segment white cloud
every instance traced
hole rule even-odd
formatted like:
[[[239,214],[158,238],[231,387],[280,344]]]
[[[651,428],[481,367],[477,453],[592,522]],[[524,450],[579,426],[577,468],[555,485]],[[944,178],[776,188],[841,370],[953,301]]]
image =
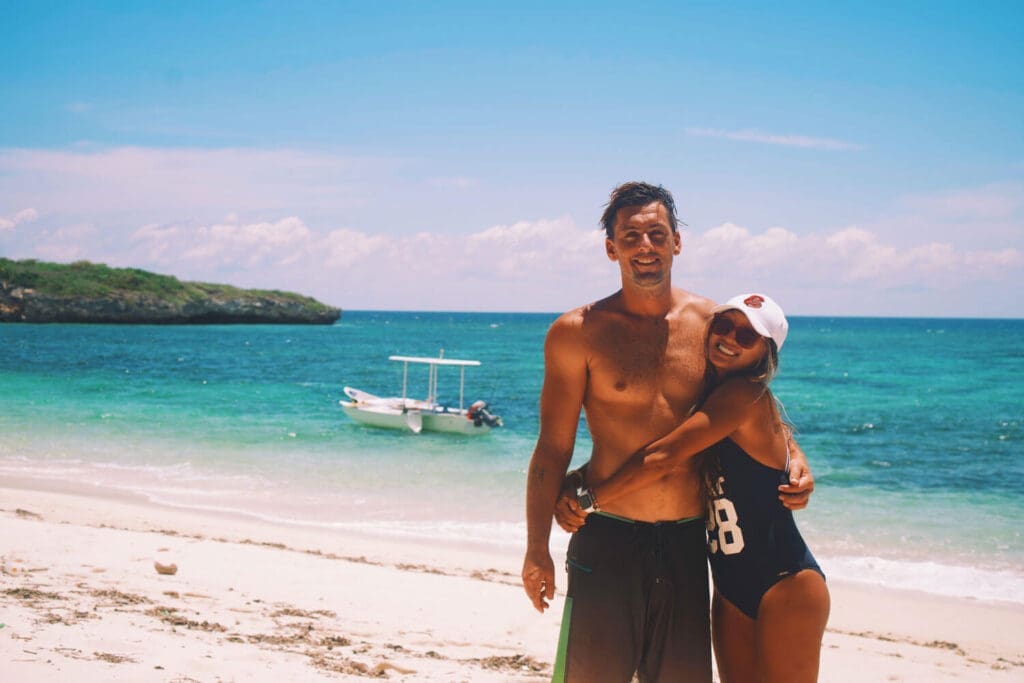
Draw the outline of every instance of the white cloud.
[[[180,226],[164,226],[153,224],[147,224],[132,233],[129,237],[130,242],[141,245],[143,251],[137,252],[140,263],[151,264],[158,264],[165,267],[173,263],[184,242],[178,241],[184,233],[184,228]]]
[[[370,235],[359,231],[346,229],[339,229],[330,232],[319,242],[323,249],[324,259],[324,265],[329,268],[342,268],[352,266],[362,262],[370,261],[377,262],[383,259],[383,255],[390,251],[389,239],[381,235]]]
[[[473,188],[475,179],[392,173],[399,161],[352,158],[336,154],[290,150],[101,148],[68,151],[0,150],[0,206],[11,207],[0,218],[0,243],[6,256],[64,261],[83,259],[173,274],[181,278],[305,292],[336,304],[359,308],[507,310],[563,310],[606,295],[619,287],[617,266],[605,257],[600,229],[582,228],[569,216],[488,224],[479,221],[483,192],[424,191],[428,187]],[[778,225],[754,229],[726,221],[702,233],[686,229],[675,282],[703,293],[728,295],[752,287],[796,291],[799,301],[819,301],[818,310],[845,312],[867,297],[898,298],[906,312],[925,312],[910,293],[964,287],[960,302],[994,300],[991,292],[1013,289],[1024,282],[1024,183],[1011,181],[903,197],[877,210],[882,216],[838,229],[808,232]],[[775,144],[817,145],[821,140],[769,135]],[[820,293],[844,288],[860,297],[825,299]],[[438,216],[449,217],[439,228],[422,229]],[[764,136],[739,132],[737,140]],[[844,225],[826,216],[822,224]],[[17,228],[34,221],[31,231]]]
[[[965,254],[965,263],[973,268],[984,270],[999,270],[1024,267],[1024,252],[1013,247],[999,250],[976,251]]]
[[[755,268],[762,264],[783,259],[789,251],[794,248],[798,239],[795,234],[783,228],[773,227],[760,234],[752,234],[749,230],[731,223],[725,223],[699,235],[684,235],[684,257],[694,263],[716,264],[720,267],[725,264],[747,268]]]
[[[892,234],[909,246],[911,240],[931,240],[991,249],[998,249],[1008,246],[1024,247],[1024,182],[1008,181],[980,186],[908,195],[900,198],[886,215],[869,226],[878,233]]]
[[[9,216],[0,216],[0,232],[7,231],[13,231],[16,226],[22,223],[32,222],[38,219],[38,212],[33,208],[26,208],[15,213]]]
[[[181,262],[194,266],[203,265],[256,267],[262,264],[286,265],[297,261],[311,247],[314,234],[298,217],[287,217],[277,221],[242,224],[226,222],[205,226],[172,225],[168,226],[146,225],[133,232],[130,239],[148,259],[165,266]]]
[[[58,229],[44,231],[36,248],[36,254],[43,259],[61,262],[71,262],[79,260],[89,260],[90,254],[89,244],[94,243],[99,231],[93,224],[75,224],[62,227]]]
[[[241,286],[292,289],[350,308],[400,308],[418,310],[563,310],[607,295],[618,287],[618,268],[604,256],[602,230],[580,228],[568,217],[496,225],[463,235],[422,232],[411,235],[346,228],[317,230],[295,215],[267,221],[226,220],[210,224],[145,224],[134,231],[121,252],[98,246],[106,232],[89,223],[41,231],[33,255],[62,262],[83,259],[149,269],[187,279],[231,283]],[[685,231],[677,269],[676,284],[704,293],[722,296],[757,287],[823,311],[840,304],[854,311],[866,298],[883,299],[905,288],[950,292],[963,287],[1007,286],[1024,276],[1024,251],[1013,246],[996,249],[963,249],[944,241],[926,241],[907,246],[896,245],[875,231],[859,226],[801,235],[779,226],[757,231],[729,222],[702,232]],[[856,293],[849,301],[837,297],[836,291]]]
[[[524,273],[536,272],[559,273],[568,271],[579,272],[593,272],[595,263],[603,265],[598,258],[603,252],[604,233],[598,230],[585,230],[578,228],[569,217],[554,220],[522,221],[509,225],[493,226],[469,237],[467,255],[486,264],[491,273],[506,278],[519,278]]]
[[[1024,252],[1016,248],[962,250],[947,242],[929,242],[902,247],[886,242],[874,232],[854,226],[827,233],[813,233],[799,236],[782,228],[771,228],[761,233],[754,233],[746,228],[727,223],[687,238],[682,257],[687,274],[716,277],[723,273],[745,282],[776,282],[780,285],[809,287],[857,284],[877,292],[895,287],[918,284],[941,288],[953,288],[966,282],[1008,279],[1024,267]]]
[[[504,309],[550,308],[546,303],[563,298],[578,305],[601,291],[594,288],[615,272],[604,254],[601,230],[579,228],[568,218],[500,224],[468,235],[373,233],[348,227],[316,232],[295,216],[275,221],[254,223],[221,223],[213,225],[143,225],[131,235],[132,254],[120,260],[190,279],[217,280],[217,273],[231,272],[235,282],[244,286],[281,287],[317,294],[329,301],[364,308],[488,309],[484,295],[500,296],[505,303],[492,304]],[[346,294],[346,301],[337,301],[339,291]],[[310,285],[314,281],[322,282],[319,289]]]
[[[552,220],[522,221],[509,225],[497,225],[469,235],[441,235],[421,232],[411,236],[391,235],[373,235],[354,230],[332,231],[324,241],[327,265],[348,267],[359,273],[386,275],[392,279],[425,282],[441,282],[454,290],[471,282],[492,282],[519,283],[531,280],[550,282],[554,279],[574,277],[603,268],[603,235],[600,231],[579,229],[568,217]]]
[[[812,149],[839,151],[856,151],[864,149],[863,145],[848,142],[840,140],[797,135],[783,135],[766,133],[750,129],[730,131],[706,128],[692,127],[686,129],[686,133],[691,136],[724,139],[737,141]]]
[[[1024,206],[1024,184],[1020,183],[1005,182],[970,188],[962,188],[937,193],[909,195],[903,199],[903,204],[912,209],[930,216],[943,217],[948,220],[957,219],[1006,219],[1020,213]]]

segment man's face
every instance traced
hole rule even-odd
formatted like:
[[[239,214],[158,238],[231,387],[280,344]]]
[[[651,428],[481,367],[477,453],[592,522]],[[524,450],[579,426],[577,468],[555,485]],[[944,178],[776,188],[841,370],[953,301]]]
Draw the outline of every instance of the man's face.
[[[641,287],[653,287],[669,281],[673,257],[681,252],[681,243],[679,234],[672,231],[667,210],[661,202],[653,202],[647,205],[625,207],[617,210],[613,240],[606,239],[606,249],[609,259],[619,262],[624,284],[627,280]]]

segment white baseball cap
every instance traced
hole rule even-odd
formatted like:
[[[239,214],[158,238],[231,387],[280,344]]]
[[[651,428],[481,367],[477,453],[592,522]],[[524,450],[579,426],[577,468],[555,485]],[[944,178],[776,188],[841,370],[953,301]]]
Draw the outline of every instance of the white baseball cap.
[[[746,316],[754,330],[764,337],[770,338],[775,342],[777,350],[781,350],[788,333],[788,322],[782,310],[776,302],[766,295],[759,293],[748,293],[735,296],[713,310],[714,314],[732,310],[740,311]]]

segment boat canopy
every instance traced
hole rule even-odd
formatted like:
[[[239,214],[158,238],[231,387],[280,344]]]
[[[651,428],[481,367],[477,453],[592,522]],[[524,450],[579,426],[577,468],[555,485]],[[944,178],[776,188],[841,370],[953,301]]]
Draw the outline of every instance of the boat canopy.
[[[424,357],[401,356],[397,355],[389,356],[389,360],[404,363],[403,370],[402,401],[406,400],[408,396],[408,371],[409,363],[416,363],[429,365],[428,393],[425,400],[429,403],[433,403],[437,401],[438,366],[460,366],[459,407],[460,411],[464,409],[465,366],[479,366],[480,362],[476,360],[443,359],[443,348],[438,358]]]
[[[427,357],[422,357],[396,356],[389,356],[389,360],[393,361],[411,363],[418,363],[434,365],[461,366],[480,366],[480,361],[437,358]]]

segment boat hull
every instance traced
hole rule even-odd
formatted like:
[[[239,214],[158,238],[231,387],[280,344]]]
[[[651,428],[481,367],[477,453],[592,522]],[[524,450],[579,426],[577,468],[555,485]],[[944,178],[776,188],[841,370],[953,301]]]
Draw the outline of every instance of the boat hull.
[[[471,403],[468,409],[463,408],[464,369],[468,366],[480,366],[479,361],[468,360],[403,356],[389,356],[389,360],[404,363],[401,397],[382,397],[348,386],[344,387],[344,392],[350,400],[338,401],[348,417],[365,425],[417,433],[428,431],[469,435],[486,434],[494,427],[503,425],[500,416],[492,415],[487,409],[487,403],[481,400]],[[460,368],[459,409],[437,403],[437,376],[439,366],[455,366]],[[410,363],[429,365],[428,389],[425,400],[410,399],[407,393],[408,368]]]
[[[472,435],[485,434],[492,428],[484,422],[478,425],[471,419],[467,417],[465,411],[421,410],[417,409],[403,410],[382,405],[363,404],[341,400],[340,404],[347,417],[367,426],[392,429],[416,433],[428,431]]]
[[[472,435],[488,433],[492,428],[484,422],[478,425],[464,414],[450,413],[423,413],[423,428],[430,431],[453,433]]]
[[[419,411],[403,411],[381,407],[370,407],[342,401],[341,406],[347,416],[356,421],[369,426],[394,429],[418,433],[422,430],[422,423]]]

